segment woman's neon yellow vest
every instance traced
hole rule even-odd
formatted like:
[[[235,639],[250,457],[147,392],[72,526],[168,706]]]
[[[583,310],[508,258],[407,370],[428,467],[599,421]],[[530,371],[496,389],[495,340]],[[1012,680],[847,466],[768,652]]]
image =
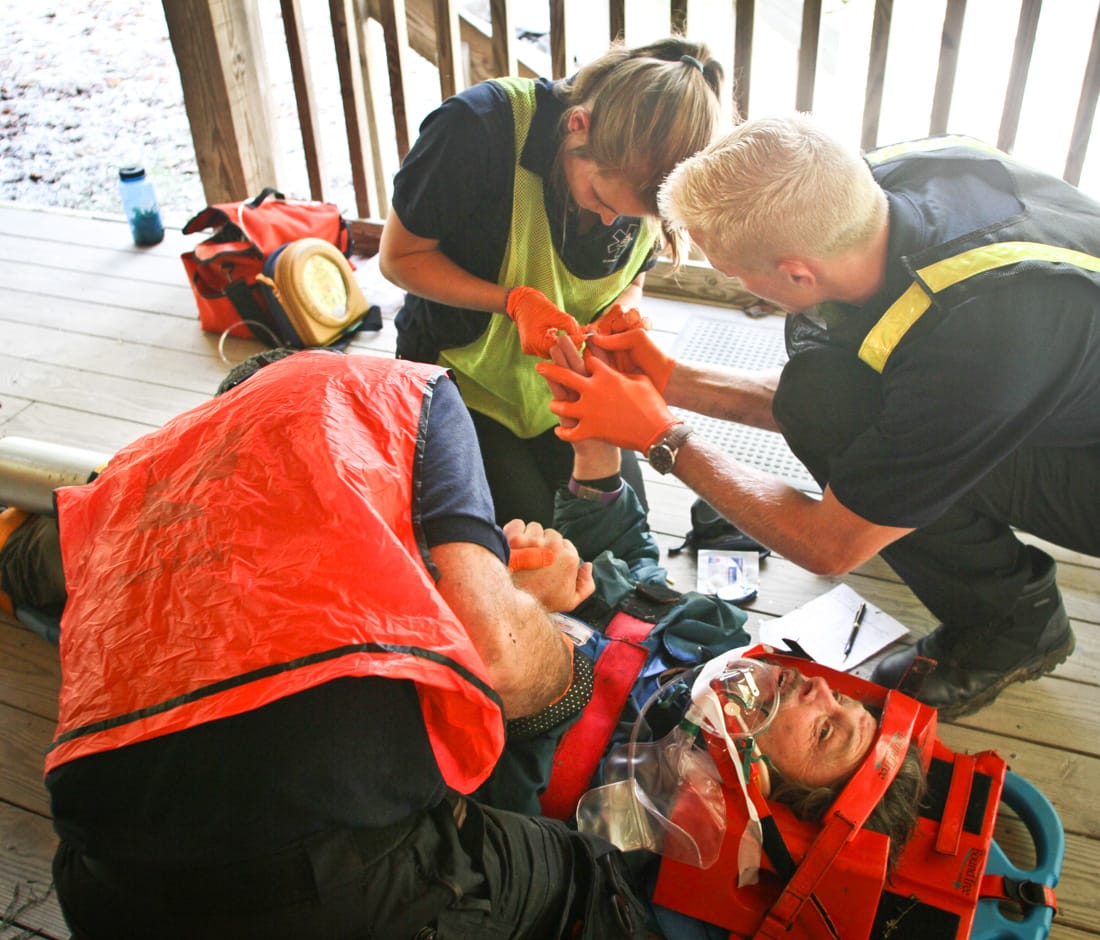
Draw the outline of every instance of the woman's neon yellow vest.
[[[581,325],[589,323],[630,285],[648,256],[654,241],[654,234],[643,225],[635,239],[628,262],[612,275],[595,279],[579,279],[570,273],[555,249],[545,209],[542,177],[519,164],[536,104],[534,80],[507,78],[494,80],[504,89],[512,105],[515,128],[515,167],[510,235],[497,281],[499,285],[536,287],[560,308],[572,314]],[[505,314],[491,316],[489,326],[479,338],[465,346],[445,349],[438,362],[453,370],[467,406],[500,422],[521,438],[532,438],[556,425],[558,418],[549,411],[550,392],[545,382],[532,368],[539,358],[522,354],[517,328]]]

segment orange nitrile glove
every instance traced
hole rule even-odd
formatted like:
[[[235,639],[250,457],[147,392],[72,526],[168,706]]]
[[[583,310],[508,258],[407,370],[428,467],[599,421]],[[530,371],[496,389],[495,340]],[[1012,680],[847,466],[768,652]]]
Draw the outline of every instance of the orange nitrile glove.
[[[595,438],[607,441],[623,449],[645,452],[673,427],[684,422],[673,415],[652,382],[644,375],[633,375],[621,373],[593,356],[585,355],[585,363],[591,375],[583,376],[570,369],[548,363],[538,363],[535,368],[546,379],[579,396],[571,402],[556,397],[550,404],[550,410],[557,416],[575,420],[575,426],[568,428],[560,426],[555,430],[558,437],[567,441]]]
[[[559,330],[568,334],[579,350],[584,342],[584,331],[573,317],[556,306],[539,290],[525,286],[513,288],[507,293],[506,314],[517,324],[522,350],[525,354],[548,358],[550,349],[556,339]]]
[[[593,346],[610,354],[613,363],[619,371],[633,375],[646,375],[660,394],[664,393],[676,362],[658,347],[647,329],[633,329],[612,334],[597,333],[589,338]]]
[[[641,315],[636,308],[623,309],[621,305],[615,304],[604,314],[592,324],[586,332],[594,332],[603,335],[610,335],[620,333],[637,328],[650,329],[650,321]]]

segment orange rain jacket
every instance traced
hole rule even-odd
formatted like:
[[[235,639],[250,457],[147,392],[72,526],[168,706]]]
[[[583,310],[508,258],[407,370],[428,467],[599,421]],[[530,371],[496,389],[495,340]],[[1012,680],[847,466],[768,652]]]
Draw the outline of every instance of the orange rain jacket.
[[[233,391],[191,410],[122,451],[95,482],[58,491],[58,508],[69,597],[60,632],[63,679],[57,735],[45,762],[47,772],[66,762],[245,712],[336,678],[368,675],[415,681],[435,757],[447,785],[469,793],[488,775],[504,744],[503,713],[485,668],[464,628],[436,590],[427,551],[419,544],[412,514],[418,486],[418,447],[436,381],[448,381],[440,367],[323,352],[304,352],[269,365]]]

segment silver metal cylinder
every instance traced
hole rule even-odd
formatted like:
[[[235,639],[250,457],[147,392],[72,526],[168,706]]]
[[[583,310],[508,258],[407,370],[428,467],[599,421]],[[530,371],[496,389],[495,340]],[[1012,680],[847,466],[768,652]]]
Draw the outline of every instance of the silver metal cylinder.
[[[111,456],[68,446],[48,443],[19,437],[0,437],[0,505],[17,507],[33,513],[50,515],[54,513],[53,492],[59,487],[85,483],[108,462]]]

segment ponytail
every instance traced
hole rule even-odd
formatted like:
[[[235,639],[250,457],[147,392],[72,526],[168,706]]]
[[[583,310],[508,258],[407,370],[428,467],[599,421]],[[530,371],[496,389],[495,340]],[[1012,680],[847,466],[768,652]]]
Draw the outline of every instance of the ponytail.
[[[719,95],[724,72],[705,45],[672,36],[632,50],[617,42],[606,54],[581,68],[573,77],[556,85],[555,93],[567,105],[562,120],[563,133],[573,107],[584,107],[590,114],[588,139],[575,155],[592,160],[602,171],[620,174],[631,183],[653,220],[659,219],[657,196],[660,185],[677,164],[706,147],[721,127]],[[679,264],[682,248],[681,237],[662,222],[662,231],[674,263]]]

